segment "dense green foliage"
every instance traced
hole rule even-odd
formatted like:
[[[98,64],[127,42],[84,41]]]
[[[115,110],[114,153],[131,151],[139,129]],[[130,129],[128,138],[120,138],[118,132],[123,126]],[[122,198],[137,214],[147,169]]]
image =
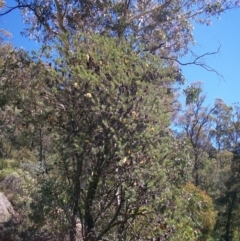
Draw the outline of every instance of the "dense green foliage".
[[[52,1],[16,0],[17,6],[9,9],[1,16],[19,7],[29,28],[25,30],[43,44],[40,50],[29,53],[22,49],[15,49],[0,38],[0,187],[12,204],[16,212],[12,219],[2,225],[0,240],[82,240],[86,241],[107,240],[162,240],[178,241],[239,240],[239,166],[240,106],[229,107],[219,99],[212,108],[205,107],[200,84],[192,85],[186,89],[186,109],[180,112],[176,111],[177,102],[173,87],[185,80],[175,62],[186,52],[193,40],[191,21],[209,23],[211,17],[238,5],[237,1],[167,1]],[[174,123],[177,127],[177,132],[171,131]]]
[[[239,131],[239,104],[232,107],[227,106],[222,100],[216,100],[215,104],[211,109],[203,106],[205,97],[200,92],[197,96],[196,102],[191,104],[183,114],[178,116],[175,121],[176,125],[181,128],[182,132],[178,133],[180,139],[184,138],[186,142],[189,142],[192,150],[189,154],[192,156],[193,168],[192,170],[194,183],[199,186],[209,194],[214,200],[216,211],[218,212],[216,225],[213,234],[214,240],[238,240],[239,236],[238,232],[239,228],[238,220],[239,218],[239,205],[236,203],[239,198],[239,142],[240,138]]]
[[[39,161],[38,167],[30,171],[38,183],[33,190],[30,205],[32,212],[30,217],[36,230],[48,229],[49,234],[65,236],[70,229],[70,238],[75,238],[77,221],[81,223],[84,239],[98,239],[105,237],[112,238],[124,235],[125,239],[143,239],[146,235],[150,238],[161,235],[172,236],[179,218],[184,210],[182,189],[185,181],[185,172],[184,147],[174,139],[169,129],[170,121],[172,94],[168,94],[175,72],[173,68],[166,68],[158,57],[146,54],[136,55],[127,44],[118,46],[115,40],[100,37],[93,35],[78,35],[71,40],[71,51],[66,52],[66,48],[58,44],[52,48],[42,49],[40,58],[36,55],[30,58],[25,52],[11,52],[12,61],[16,60],[16,70],[12,76],[6,69],[2,75],[8,75],[7,79],[2,78],[6,102],[2,106],[3,116],[9,109],[13,118],[14,138],[17,146],[23,145],[32,152]],[[161,229],[161,222],[168,223],[168,227]],[[16,75],[23,78],[16,84]],[[3,146],[8,146],[10,142],[4,141]],[[20,58],[23,65],[17,65]],[[146,225],[151,220],[152,226]],[[168,207],[169,199],[172,204]],[[55,53],[53,57],[48,53]]]

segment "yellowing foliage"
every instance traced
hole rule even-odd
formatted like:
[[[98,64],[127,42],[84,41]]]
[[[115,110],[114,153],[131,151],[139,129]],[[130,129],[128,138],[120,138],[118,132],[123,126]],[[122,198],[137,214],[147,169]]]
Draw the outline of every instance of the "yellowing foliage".
[[[199,229],[204,233],[208,233],[212,231],[215,225],[216,221],[216,212],[213,205],[212,198],[208,196],[206,192],[202,190],[198,187],[191,183],[187,183],[184,189],[187,198],[189,202],[188,210],[191,214],[192,218],[197,221],[200,225]]]

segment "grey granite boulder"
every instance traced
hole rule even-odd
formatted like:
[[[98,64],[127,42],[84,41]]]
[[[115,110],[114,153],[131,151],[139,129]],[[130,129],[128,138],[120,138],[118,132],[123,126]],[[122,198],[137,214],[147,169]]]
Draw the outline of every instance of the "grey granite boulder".
[[[3,193],[0,192],[0,223],[3,223],[9,221],[10,218],[14,215],[14,211],[12,206],[11,204]]]

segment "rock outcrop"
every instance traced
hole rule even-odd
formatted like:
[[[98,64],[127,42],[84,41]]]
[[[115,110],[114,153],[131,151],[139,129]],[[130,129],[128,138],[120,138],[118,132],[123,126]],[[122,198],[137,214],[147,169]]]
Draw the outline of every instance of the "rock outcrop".
[[[0,223],[4,223],[9,221],[14,214],[14,212],[13,208],[11,204],[3,193],[0,192]]]

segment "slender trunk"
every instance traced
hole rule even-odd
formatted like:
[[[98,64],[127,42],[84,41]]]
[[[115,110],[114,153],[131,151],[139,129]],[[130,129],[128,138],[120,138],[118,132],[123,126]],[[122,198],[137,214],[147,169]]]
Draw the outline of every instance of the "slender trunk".
[[[74,194],[73,192],[74,200],[72,212],[71,219],[71,224],[69,236],[70,236],[70,241],[76,241],[77,225],[78,208],[80,196],[80,178],[82,171],[82,161],[78,156],[77,158],[77,169],[75,178],[74,183]]]
[[[40,127],[39,132],[39,148],[40,146],[39,153],[39,161],[42,166],[43,162],[43,141],[42,130]]]
[[[229,205],[229,207],[227,215],[226,231],[225,236],[225,241],[231,241],[231,225],[232,213],[235,202],[237,195],[236,191],[235,193],[234,191],[231,202]]]
[[[119,219],[119,221],[123,222],[119,225],[118,230],[118,241],[124,241],[125,239],[125,234],[124,230],[125,228],[123,220],[123,217],[120,216]],[[116,212],[121,209],[122,201],[123,200],[122,196],[122,192],[120,187],[118,187],[116,195],[117,206],[117,210]],[[118,168],[117,167],[116,172],[118,172]]]
[[[103,154],[99,154],[95,169],[93,173],[92,180],[89,184],[89,186],[87,196],[85,203],[85,226],[86,228],[85,233],[86,241],[96,241],[97,239],[95,231],[95,226],[92,214],[92,207],[95,196],[97,189],[99,181],[101,174],[101,167],[104,159]]]
[[[94,180],[90,183],[85,206],[85,226],[86,228],[85,233],[86,241],[96,241],[95,226],[92,214],[92,208],[93,202],[95,195],[97,187],[99,180],[99,176],[96,174],[94,174],[93,179]]]
[[[3,158],[3,145],[1,139],[0,142],[0,159]]]
[[[194,163],[194,168],[193,173],[194,171],[193,175],[195,180],[195,185],[198,186],[199,186],[199,162],[197,154],[195,154]]]
[[[124,241],[126,237],[124,236],[126,236],[125,233],[124,228],[125,230],[124,223],[122,223],[118,228],[118,241]]]

